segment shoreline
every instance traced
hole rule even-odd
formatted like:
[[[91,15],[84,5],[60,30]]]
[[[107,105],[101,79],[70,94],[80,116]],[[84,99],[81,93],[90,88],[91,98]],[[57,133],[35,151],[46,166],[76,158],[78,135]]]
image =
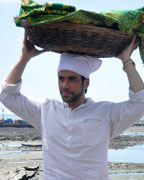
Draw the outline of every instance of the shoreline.
[[[0,128],[35,128],[33,126],[27,123],[23,124],[17,123],[7,123],[4,121],[5,122],[1,122],[3,120],[0,120],[0,124]],[[132,128],[137,127],[144,127],[144,122],[138,122],[140,123],[135,123],[132,127]],[[16,120],[19,121],[23,121],[21,120]]]
[[[22,143],[27,144],[41,144],[41,135],[36,129],[32,128],[0,128],[0,174],[1,180],[19,180],[25,177],[25,179],[38,180],[42,180],[42,150],[37,147],[28,147],[20,146]],[[135,179],[144,180],[144,163],[139,163],[117,162],[109,162],[109,170],[110,180],[120,180]],[[136,136],[122,135],[118,136],[111,141],[109,148],[112,149],[123,149],[129,146],[144,144],[144,136]],[[144,127],[140,126],[135,126],[128,129],[127,132],[144,132]],[[14,150],[17,153],[13,153]]]

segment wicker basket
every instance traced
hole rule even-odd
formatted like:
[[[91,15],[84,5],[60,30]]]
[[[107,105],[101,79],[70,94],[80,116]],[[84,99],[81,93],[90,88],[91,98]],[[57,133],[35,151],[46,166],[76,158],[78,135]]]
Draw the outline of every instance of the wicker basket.
[[[21,23],[22,27],[24,27],[30,39],[33,43],[33,44],[38,46],[42,48],[45,48],[51,51],[61,53],[63,52],[78,53],[90,55],[94,55],[98,57],[113,57],[119,55],[123,50],[123,49],[127,47],[131,41],[133,37],[134,36],[120,31],[107,28],[104,28],[91,25],[78,24],[74,23],[66,22],[58,22],[45,24],[33,25],[29,25],[27,21],[22,21]]]

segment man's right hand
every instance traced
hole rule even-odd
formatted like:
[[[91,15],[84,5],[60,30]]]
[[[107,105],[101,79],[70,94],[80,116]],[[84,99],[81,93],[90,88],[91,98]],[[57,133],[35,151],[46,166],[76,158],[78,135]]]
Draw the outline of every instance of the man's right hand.
[[[26,33],[25,31],[25,33],[22,47],[22,53],[21,58],[27,60],[27,61],[31,59],[31,58],[41,54],[47,51],[46,49],[42,50],[39,50],[35,48],[35,47],[29,39],[28,35]]]
[[[41,54],[42,53],[46,52],[47,50],[43,49],[45,50],[37,50],[30,40],[29,39],[26,33],[25,32],[22,48],[22,55],[21,55],[19,60],[18,61],[13,67],[9,73],[6,79],[7,84],[15,84],[19,82],[20,80],[27,63],[31,58]]]

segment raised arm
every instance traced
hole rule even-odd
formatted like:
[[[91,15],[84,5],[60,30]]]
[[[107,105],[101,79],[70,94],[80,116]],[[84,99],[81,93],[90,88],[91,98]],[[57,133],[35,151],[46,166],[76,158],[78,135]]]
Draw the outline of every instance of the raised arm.
[[[28,97],[30,96],[25,96],[21,93],[20,92],[20,88],[21,84],[20,80],[23,72],[27,63],[31,58],[36,56],[46,51],[47,50],[40,50],[42,51],[37,50],[34,46],[29,40],[27,35],[25,34],[23,42],[22,51],[22,53],[19,60],[18,61],[14,66],[8,75],[5,81],[7,83],[3,82],[0,89],[0,101],[10,110],[18,116],[20,117],[31,124],[35,127],[39,129],[41,128],[41,120],[40,122],[41,116],[41,106],[43,102],[43,101],[34,98]]]
[[[131,43],[118,57],[118,58],[122,60],[123,66],[124,69],[127,74],[130,86],[130,89],[134,92],[136,92],[140,91],[144,89],[144,84],[141,78],[136,70],[134,62],[132,61],[130,57],[131,57],[132,52],[136,49],[139,43],[140,42],[136,41],[136,37],[135,35]]]
[[[28,37],[26,33],[25,32],[22,48],[22,53],[18,61],[13,67],[8,75],[6,79],[6,83],[9,84],[15,84],[19,82],[20,80],[27,63],[31,58],[41,54],[42,53],[46,52],[46,50],[37,50],[31,42]]]

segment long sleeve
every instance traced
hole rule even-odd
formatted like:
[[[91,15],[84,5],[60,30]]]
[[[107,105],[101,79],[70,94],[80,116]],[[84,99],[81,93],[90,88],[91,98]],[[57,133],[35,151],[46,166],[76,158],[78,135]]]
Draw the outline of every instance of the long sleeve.
[[[115,137],[117,135],[131,126],[136,122],[141,119],[144,115],[144,90],[142,90],[136,93],[130,90],[129,93],[129,100],[124,102],[114,104],[111,109],[111,115],[110,113],[111,119],[111,138]]]
[[[36,128],[40,130],[41,128],[41,111],[42,101],[39,101],[33,98],[24,96],[24,95],[20,93],[20,90],[22,81],[20,81],[16,84],[8,84],[5,82],[1,85],[0,96],[0,101],[10,110],[18,116],[32,125]]]

